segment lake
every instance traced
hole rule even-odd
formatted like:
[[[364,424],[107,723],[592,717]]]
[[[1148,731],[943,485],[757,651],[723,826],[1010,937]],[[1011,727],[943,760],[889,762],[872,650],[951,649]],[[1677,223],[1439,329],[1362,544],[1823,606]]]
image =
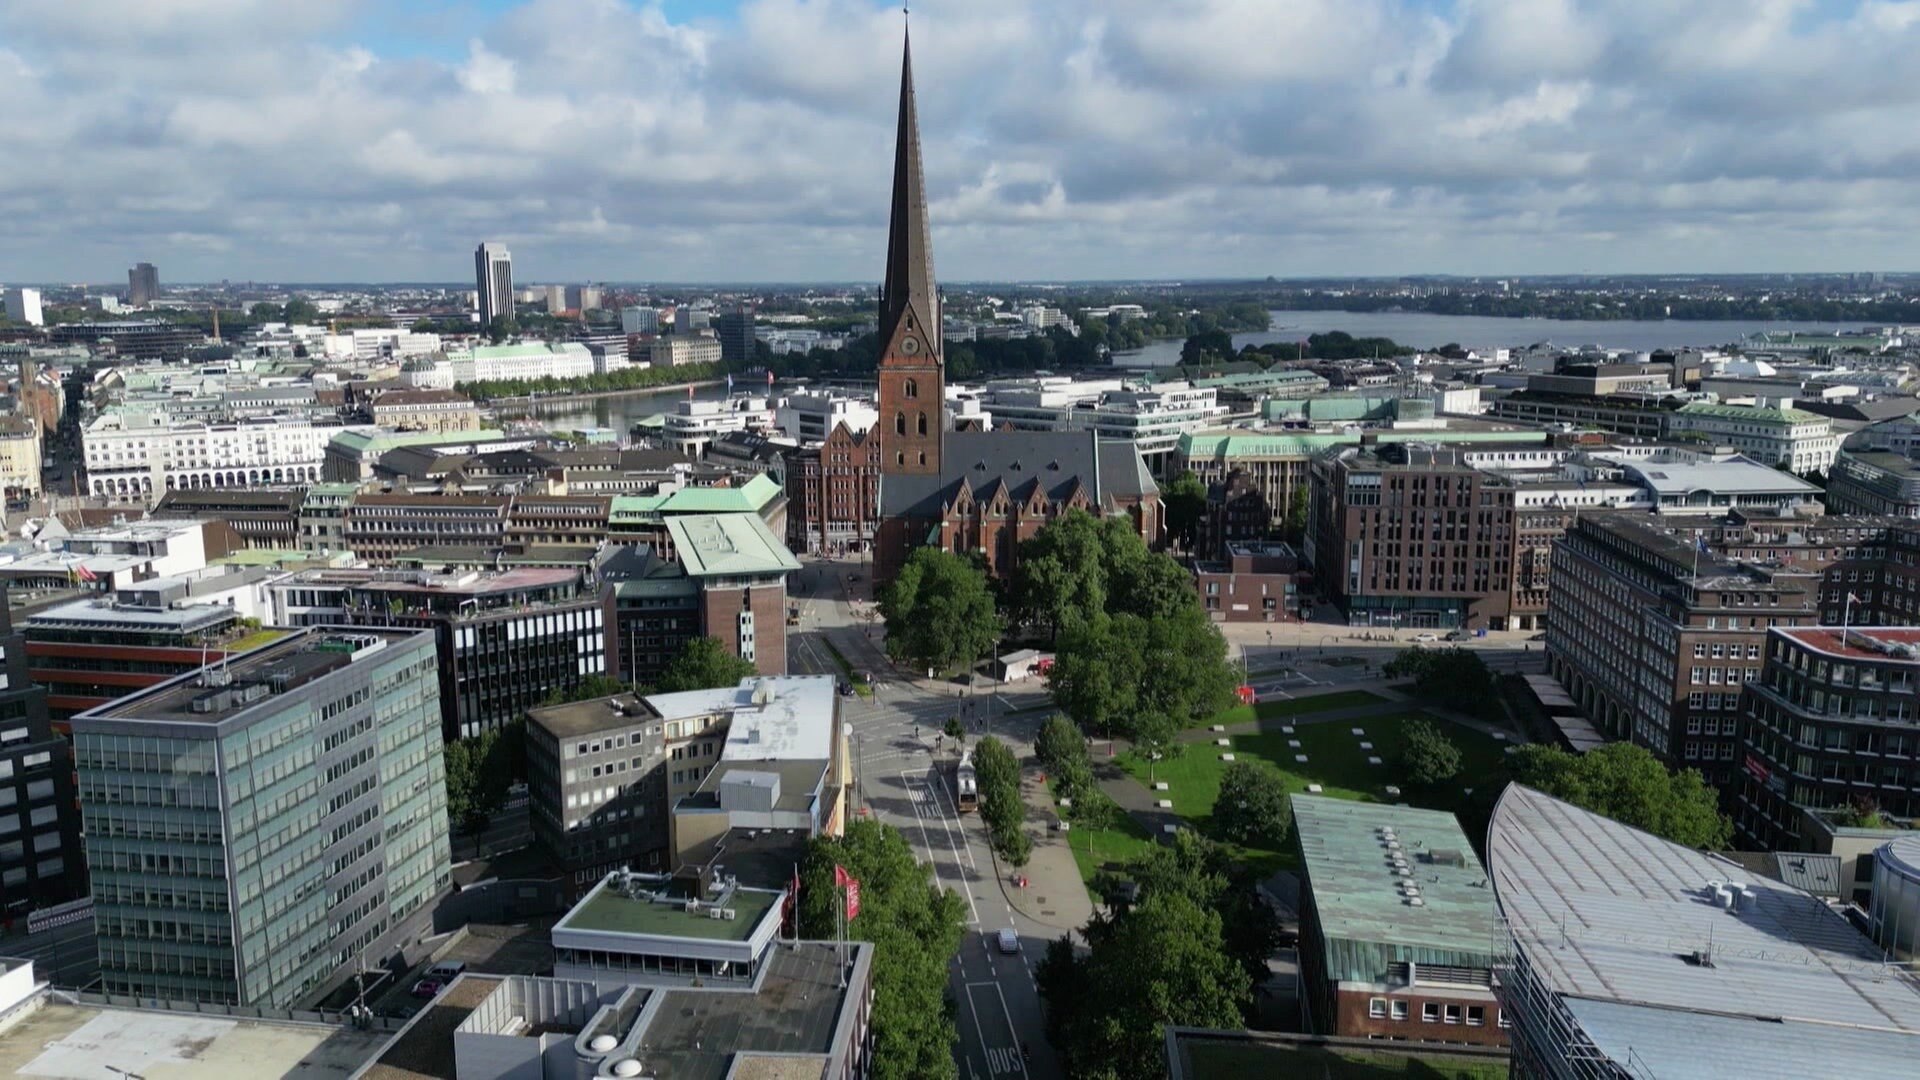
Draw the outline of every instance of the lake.
[[[678,401],[688,400],[687,390],[681,389],[599,398],[586,401],[572,401],[535,407],[530,416],[552,430],[561,431],[595,427],[613,429],[622,440],[627,438],[633,424],[646,416],[671,412]],[[697,400],[721,400],[727,396],[725,384],[695,387],[693,397]]]
[[[1440,315],[1400,312],[1288,311],[1271,311],[1273,330],[1233,335],[1235,347],[1283,342],[1297,342],[1311,334],[1339,330],[1357,337],[1384,337],[1404,345],[1430,349],[1453,342],[1468,348],[1514,347],[1548,341],[1561,346],[1599,345],[1616,349],[1647,350],[1664,347],[1697,347],[1733,344],[1758,331],[1796,331],[1827,334],[1861,328],[1869,323],[1843,323],[1719,320],[1686,321],[1674,320],[1569,320]],[[1117,354],[1117,362],[1125,366],[1165,366],[1178,363],[1182,340],[1153,342],[1143,349]]]

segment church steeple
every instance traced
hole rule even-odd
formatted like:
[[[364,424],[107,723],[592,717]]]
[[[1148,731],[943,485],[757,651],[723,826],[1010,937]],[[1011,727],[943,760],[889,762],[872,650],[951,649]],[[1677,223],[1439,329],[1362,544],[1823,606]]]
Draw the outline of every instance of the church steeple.
[[[904,42],[887,258],[882,281],[878,323],[882,472],[938,475],[941,466],[943,381],[941,319],[935,283],[912,70],[910,36]]]

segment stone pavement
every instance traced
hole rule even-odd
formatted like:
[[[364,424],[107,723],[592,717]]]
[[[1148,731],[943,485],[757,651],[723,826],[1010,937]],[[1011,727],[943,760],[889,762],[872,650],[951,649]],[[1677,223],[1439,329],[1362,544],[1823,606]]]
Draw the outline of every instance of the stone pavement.
[[[1026,825],[1035,842],[1026,867],[1012,868],[994,854],[995,868],[1007,901],[1029,921],[1061,931],[1078,933],[1093,914],[1093,904],[1068,844],[1073,834],[1056,831],[1051,827],[1057,817],[1049,789],[1033,768],[1023,769],[1022,787],[1026,805]],[[1023,889],[1012,884],[1015,875],[1026,875],[1029,884]]]

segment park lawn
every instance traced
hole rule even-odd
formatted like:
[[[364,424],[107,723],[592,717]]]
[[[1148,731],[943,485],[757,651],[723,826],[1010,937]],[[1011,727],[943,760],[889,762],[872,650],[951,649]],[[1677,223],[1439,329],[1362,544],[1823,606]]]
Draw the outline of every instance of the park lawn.
[[[1212,716],[1189,724],[1188,729],[1208,728],[1214,725],[1231,726],[1253,722],[1258,719],[1267,719],[1305,715],[1320,712],[1381,704],[1388,699],[1369,691],[1361,690],[1347,690],[1313,696],[1271,700],[1252,705],[1235,705]]]
[[[1504,1080],[1510,1071],[1506,1062],[1434,1053],[1409,1053],[1385,1050],[1313,1047],[1277,1047],[1258,1044],[1209,1043],[1196,1041],[1183,1048],[1194,1075],[1211,1077],[1292,1075],[1339,1080]]]
[[[1090,886],[1100,867],[1109,863],[1123,864],[1131,861],[1151,847],[1153,842],[1142,825],[1129,814],[1121,813],[1115,816],[1116,827],[1100,830],[1073,829],[1066,836],[1082,880]]]
[[[1150,779],[1169,783],[1169,791],[1155,795],[1173,800],[1173,810],[1202,832],[1210,834],[1211,809],[1218,798],[1221,779],[1229,763],[1221,761],[1221,753],[1234,752],[1237,762],[1261,761],[1279,772],[1289,793],[1305,793],[1310,782],[1322,785],[1325,796],[1366,801],[1387,801],[1385,785],[1408,786],[1399,779],[1395,765],[1403,739],[1403,724],[1419,714],[1413,712],[1346,721],[1299,725],[1293,735],[1281,733],[1233,736],[1231,747],[1223,748],[1210,743],[1188,744],[1181,755],[1149,769],[1147,762],[1130,753],[1121,759],[1124,769],[1151,789]],[[1431,792],[1405,792],[1400,800],[1457,813],[1466,802],[1466,788],[1478,784],[1497,784],[1504,774],[1506,745],[1478,730],[1435,720],[1462,752],[1462,766],[1456,781]],[[1243,856],[1265,869],[1285,864],[1290,858],[1286,853],[1242,848]],[[1369,755],[1383,758],[1381,766],[1367,762]],[[1352,735],[1353,727],[1365,728],[1366,736]],[[1371,751],[1359,748],[1361,740],[1373,743]],[[1287,745],[1290,738],[1301,741],[1299,749]],[[1309,757],[1305,764],[1294,760],[1300,753]]]

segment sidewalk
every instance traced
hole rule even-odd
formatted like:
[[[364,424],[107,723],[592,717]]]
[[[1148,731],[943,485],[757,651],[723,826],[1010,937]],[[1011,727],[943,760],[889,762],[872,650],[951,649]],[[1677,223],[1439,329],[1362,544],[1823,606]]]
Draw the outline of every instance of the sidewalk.
[[[996,853],[993,857],[997,877],[1007,902],[1026,919],[1049,928],[1077,934],[1093,915],[1093,904],[1069,846],[1071,834],[1054,831],[1050,826],[1056,815],[1047,785],[1038,779],[1038,771],[1023,767],[1022,786],[1026,809],[1025,824],[1034,840],[1028,864],[1016,869],[1004,863]],[[1029,884],[1024,889],[1013,886],[1010,879],[1019,873],[1027,876]]]

